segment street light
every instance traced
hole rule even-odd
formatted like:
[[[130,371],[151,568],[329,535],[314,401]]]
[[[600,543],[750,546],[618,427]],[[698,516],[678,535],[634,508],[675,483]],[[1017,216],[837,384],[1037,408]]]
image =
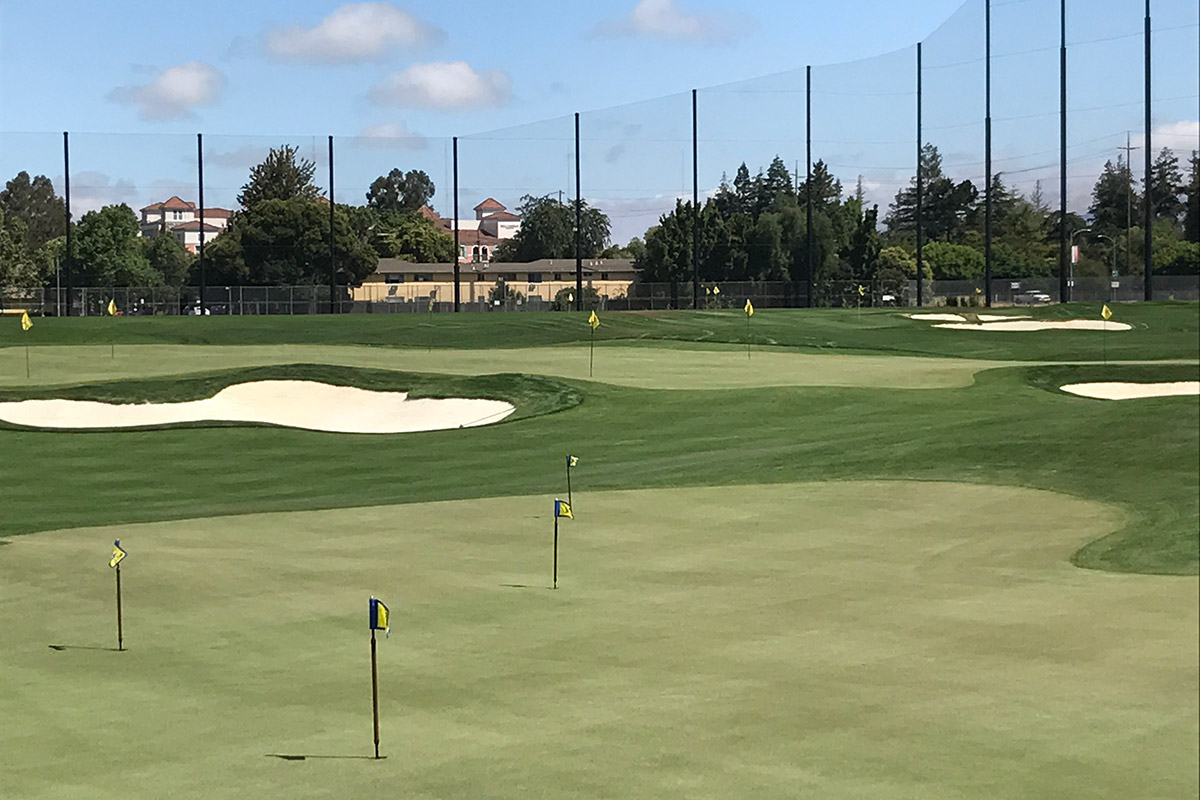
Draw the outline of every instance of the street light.
[[[1099,239],[1106,239],[1110,242],[1112,253],[1112,266],[1109,283],[1109,300],[1113,301],[1113,292],[1115,280],[1117,276],[1116,244],[1114,239],[1106,235],[1100,234],[1092,234]]]
[[[1116,252],[1115,241],[1110,237],[1104,234],[1096,233],[1091,228],[1085,228],[1073,232],[1070,239],[1072,248],[1074,248],[1075,237],[1080,234],[1092,234],[1095,238],[1108,240],[1112,248],[1112,266],[1109,284],[1110,290],[1110,301],[1112,298],[1113,280],[1116,276],[1117,272]],[[1073,288],[1073,272],[1074,258],[1072,258],[1069,273],[1068,287]]]

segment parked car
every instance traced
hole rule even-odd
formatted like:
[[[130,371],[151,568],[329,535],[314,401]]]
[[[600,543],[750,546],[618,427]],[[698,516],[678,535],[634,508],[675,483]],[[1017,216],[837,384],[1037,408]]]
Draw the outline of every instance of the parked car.
[[[1028,290],[1014,295],[1013,299],[1014,305],[1023,305],[1046,304],[1052,302],[1051,296],[1043,292],[1036,290]]]

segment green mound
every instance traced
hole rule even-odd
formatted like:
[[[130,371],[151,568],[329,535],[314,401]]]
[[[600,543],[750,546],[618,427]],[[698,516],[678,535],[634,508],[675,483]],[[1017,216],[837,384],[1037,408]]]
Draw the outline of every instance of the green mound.
[[[560,524],[559,591],[550,591],[552,494],[211,519],[47,533],[14,539],[2,558],[0,737],[6,797],[200,797],[209,798],[423,797],[838,798],[1196,797],[1197,579],[1105,575],[1071,567],[1066,558],[1080,544],[1123,524],[1120,508],[1039,490],[953,483],[848,481],[598,493],[575,487],[576,518]],[[367,600],[372,594],[390,603],[392,634],[378,643],[382,763],[358,760],[372,752]],[[123,566],[125,652],[117,654],[109,544],[118,534],[129,554]]]

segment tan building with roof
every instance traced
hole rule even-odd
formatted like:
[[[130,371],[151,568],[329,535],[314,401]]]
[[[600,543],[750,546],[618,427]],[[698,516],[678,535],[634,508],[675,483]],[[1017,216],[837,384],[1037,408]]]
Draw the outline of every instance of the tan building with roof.
[[[195,203],[183,200],[177,196],[172,196],[168,200],[151,204],[140,209],[139,231],[141,236],[150,238],[169,233],[190,252],[196,252],[200,242],[200,213]],[[203,229],[205,242],[210,241],[227,226],[233,212],[228,209],[215,207],[203,209],[204,223]]]
[[[478,262],[460,265],[460,299],[463,304],[486,304],[492,291],[501,280],[524,301],[551,302],[561,290],[575,288],[575,261],[571,259],[542,259],[527,263],[499,262]],[[419,264],[398,259],[380,259],[376,271],[365,279],[362,285],[352,290],[354,300],[362,302],[407,303],[426,303],[432,293],[439,302],[452,302],[454,296],[453,265],[449,263]],[[626,296],[636,276],[631,259],[584,259],[582,263],[583,285],[595,290],[601,298],[617,298]]]
[[[441,229],[453,236],[457,222],[459,247],[458,261],[462,264],[478,263],[491,261],[496,247],[503,241],[513,238],[520,229],[521,221],[519,216],[508,211],[505,206],[493,198],[489,197],[474,208],[475,218],[457,220],[442,217],[427,206],[421,207],[421,213]]]

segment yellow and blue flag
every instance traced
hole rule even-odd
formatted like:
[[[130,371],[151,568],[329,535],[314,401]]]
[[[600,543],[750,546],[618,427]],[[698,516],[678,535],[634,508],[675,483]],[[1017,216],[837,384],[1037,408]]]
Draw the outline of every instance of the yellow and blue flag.
[[[754,312],[754,308],[750,300],[751,299],[747,299],[744,307],[744,311],[748,317],[753,316]]]
[[[570,467],[576,467],[579,461],[578,457],[569,454],[566,456],[567,466]]]
[[[594,310],[589,314],[588,322],[592,329],[594,330],[600,326],[600,321]]]
[[[34,326],[27,312],[23,312],[20,320],[20,324],[23,331],[28,331]]]
[[[126,557],[127,553],[120,545],[119,539],[114,541],[113,548],[113,552],[109,564],[110,568],[116,568],[121,561]]]
[[[371,597],[369,603],[369,628],[372,630],[381,630],[385,631],[386,635],[390,636],[389,615],[389,610],[385,604],[376,598]]]
[[[569,503],[560,499],[555,499],[554,514],[555,518],[562,517],[573,519],[571,507]]]

